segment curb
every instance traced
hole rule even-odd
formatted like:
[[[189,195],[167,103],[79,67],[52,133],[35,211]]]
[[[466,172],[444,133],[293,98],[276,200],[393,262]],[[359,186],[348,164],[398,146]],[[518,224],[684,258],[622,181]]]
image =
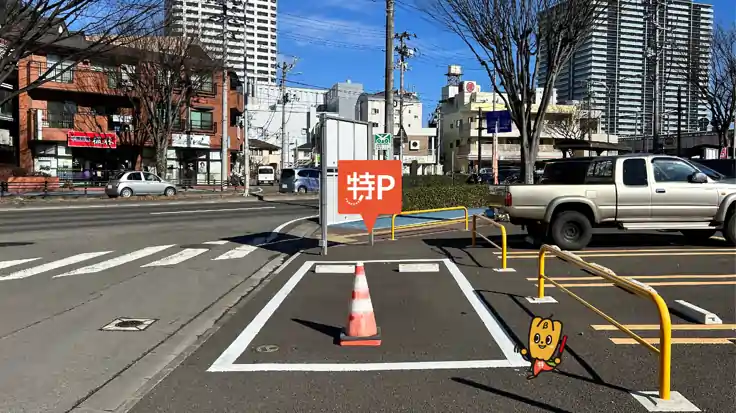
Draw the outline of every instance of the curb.
[[[260,199],[260,200],[268,202],[290,201],[313,200],[319,200],[319,195],[287,195],[283,196],[273,195],[264,195],[252,194]]]
[[[157,201],[151,200],[141,200],[137,202],[123,202],[115,201],[103,203],[97,202],[84,203],[82,202],[60,202],[42,206],[36,206],[37,202],[33,202],[25,204],[21,203],[13,204],[8,202],[7,206],[0,202],[0,212],[25,211],[63,210],[101,208],[118,208],[137,207],[158,206],[181,205],[223,204],[226,203],[239,203],[260,202],[259,198],[255,196],[245,197],[222,197],[217,199],[207,198],[198,198],[187,200]]]

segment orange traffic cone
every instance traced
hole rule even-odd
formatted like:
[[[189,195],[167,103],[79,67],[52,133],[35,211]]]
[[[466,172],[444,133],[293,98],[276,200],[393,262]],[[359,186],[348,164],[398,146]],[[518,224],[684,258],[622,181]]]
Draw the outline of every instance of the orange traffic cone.
[[[380,332],[380,328],[377,327],[375,317],[363,264],[362,262],[357,262],[355,268],[355,276],[351,302],[350,314],[348,320],[347,327],[341,332],[339,343],[342,346],[380,346],[381,342]]]

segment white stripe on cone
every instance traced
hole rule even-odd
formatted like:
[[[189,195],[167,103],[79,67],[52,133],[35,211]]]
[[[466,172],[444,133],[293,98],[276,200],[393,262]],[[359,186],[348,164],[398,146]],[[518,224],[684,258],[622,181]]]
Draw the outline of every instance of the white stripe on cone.
[[[365,276],[358,275],[355,279],[353,291],[368,291],[368,285],[367,280]]]
[[[351,309],[351,313],[373,313],[373,308],[372,303],[370,299],[356,299],[352,301]]]

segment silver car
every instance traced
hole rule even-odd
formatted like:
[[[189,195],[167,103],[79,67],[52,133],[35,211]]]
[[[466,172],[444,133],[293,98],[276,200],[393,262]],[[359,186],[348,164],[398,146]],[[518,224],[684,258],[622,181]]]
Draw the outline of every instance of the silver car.
[[[111,198],[120,197],[128,198],[134,195],[157,195],[174,196],[176,193],[175,185],[162,179],[153,173],[137,171],[125,171],[117,174],[109,181],[104,192]]]

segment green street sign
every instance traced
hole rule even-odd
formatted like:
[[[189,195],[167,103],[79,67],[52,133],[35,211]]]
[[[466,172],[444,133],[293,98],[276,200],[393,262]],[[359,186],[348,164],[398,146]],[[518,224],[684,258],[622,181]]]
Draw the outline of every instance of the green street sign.
[[[392,141],[392,134],[381,133],[383,134],[374,134],[374,150],[387,150],[391,149]]]

